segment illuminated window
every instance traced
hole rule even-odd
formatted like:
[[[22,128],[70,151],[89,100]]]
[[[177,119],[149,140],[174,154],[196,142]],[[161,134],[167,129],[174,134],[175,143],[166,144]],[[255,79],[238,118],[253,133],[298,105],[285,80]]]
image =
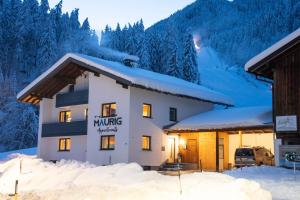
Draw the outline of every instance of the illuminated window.
[[[143,106],[143,114],[142,112],[143,116],[143,117],[147,118],[151,118],[152,117],[151,114],[152,116],[151,109],[151,104],[148,104],[144,103]]]
[[[84,110],[85,120],[88,120],[88,108],[87,108]]]
[[[71,139],[69,138],[60,138],[59,141],[59,151],[70,151],[71,147]]]
[[[169,120],[172,121],[176,122],[177,120],[177,109],[176,108],[172,108],[171,106],[169,113]]]
[[[61,111],[59,115],[59,122],[71,122],[71,111]]]
[[[101,136],[101,139],[100,150],[114,150],[115,148],[115,137],[114,135],[111,135],[107,136]]]
[[[151,149],[151,136],[142,136],[142,150],[146,151],[150,151]]]
[[[107,104],[102,104],[102,117],[109,117],[116,116],[116,107],[117,109],[116,103],[105,103]]]

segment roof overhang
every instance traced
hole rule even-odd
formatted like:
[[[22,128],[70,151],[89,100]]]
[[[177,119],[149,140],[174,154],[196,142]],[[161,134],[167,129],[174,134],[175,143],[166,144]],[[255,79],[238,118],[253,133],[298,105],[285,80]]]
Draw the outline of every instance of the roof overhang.
[[[205,132],[223,132],[221,131],[227,132],[246,131],[255,131],[260,130],[263,132],[272,132],[273,130],[273,124],[264,124],[264,125],[246,126],[225,127],[223,128],[214,128],[206,129],[208,128],[192,129],[168,129],[167,126],[164,130],[165,132],[169,134],[174,133],[186,133]]]
[[[111,77],[117,81],[122,84],[130,85],[131,83],[124,79],[113,74],[107,72],[74,58],[68,54],[62,58],[55,64],[43,74],[41,75],[34,81],[22,90],[17,96],[17,100],[28,103],[38,104],[42,98],[53,98],[54,95],[69,84],[75,84],[75,80],[86,71],[91,72],[97,75],[102,74]]]
[[[293,51],[295,49],[299,48],[300,40],[300,28],[294,32],[289,35],[273,45],[269,48],[257,55],[247,62],[245,66],[245,70],[258,76],[265,77],[263,78],[273,79],[273,67],[271,63],[274,60],[284,53]]]
[[[67,54],[58,61],[51,67],[32,82],[21,91],[17,94],[17,100],[23,102],[35,104],[39,104],[42,98],[51,98],[61,90],[65,87],[70,84],[75,84],[75,79],[87,71],[91,72],[98,76],[101,74],[116,80],[117,83],[122,85],[135,87],[152,91],[171,95],[186,98],[188,98],[200,101],[227,106],[232,106],[231,104],[227,104],[222,102],[216,102],[196,97],[180,94],[178,94],[166,91],[162,91],[134,83],[111,72],[103,70],[105,66],[86,61],[80,57],[75,54],[69,53],[71,54]]]

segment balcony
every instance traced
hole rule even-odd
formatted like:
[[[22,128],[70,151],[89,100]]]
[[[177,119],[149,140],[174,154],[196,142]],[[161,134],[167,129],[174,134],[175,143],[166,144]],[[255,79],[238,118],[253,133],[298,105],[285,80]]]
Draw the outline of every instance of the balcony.
[[[87,121],[73,121],[75,122],[59,123],[53,123],[43,124],[42,127],[42,137],[49,137],[66,136],[70,136],[87,135]]]
[[[56,108],[60,107],[69,106],[79,105],[84,104],[88,104],[88,97],[89,91],[87,90],[83,90],[81,91],[77,91],[61,94],[57,94],[56,97]]]

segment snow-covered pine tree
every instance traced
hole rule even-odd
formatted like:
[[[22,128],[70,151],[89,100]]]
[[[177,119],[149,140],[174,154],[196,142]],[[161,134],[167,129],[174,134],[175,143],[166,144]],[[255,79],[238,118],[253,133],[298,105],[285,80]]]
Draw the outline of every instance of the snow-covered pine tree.
[[[182,78],[188,81],[195,83],[200,83],[199,74],[196,57],[196,52],[193,41],[193,36],[189,33],[188,32],[185,36],[184,46],[183,53],[183,76]]]

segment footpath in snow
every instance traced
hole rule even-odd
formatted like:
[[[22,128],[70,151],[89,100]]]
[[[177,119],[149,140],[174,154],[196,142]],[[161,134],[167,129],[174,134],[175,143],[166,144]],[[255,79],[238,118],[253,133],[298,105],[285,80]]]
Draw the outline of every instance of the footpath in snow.
[[[228,175],[217,173],[197,173],[182,175],[180,184],[178,176],[168,176],[162,175],[155,171],[143,171],[141,167],[137,164],[118,164],[110,166],[95,166],[87,163],[83,163],[75,161],[61,161],[55,164],[43,161],[32,156],[19,155],[18,157],[6,161],[0,162],[0,199],[6,198],[9,193],[13,193],[15,180],[19,180],[19,189],[20,199],[25,200],[33,200],[37,199],[50,200],[56,200],[60,199],[67,200],[92,200],[96,199],[107,200],[136,200],[178,200],[204,199],[211,200],[272,200],[270,192],[262,189],[258,183],[249,180],[232,177]],[[20,174],[20,162],[22,162],[22,170]],[[182,187],[182,193],[180,192]]]

